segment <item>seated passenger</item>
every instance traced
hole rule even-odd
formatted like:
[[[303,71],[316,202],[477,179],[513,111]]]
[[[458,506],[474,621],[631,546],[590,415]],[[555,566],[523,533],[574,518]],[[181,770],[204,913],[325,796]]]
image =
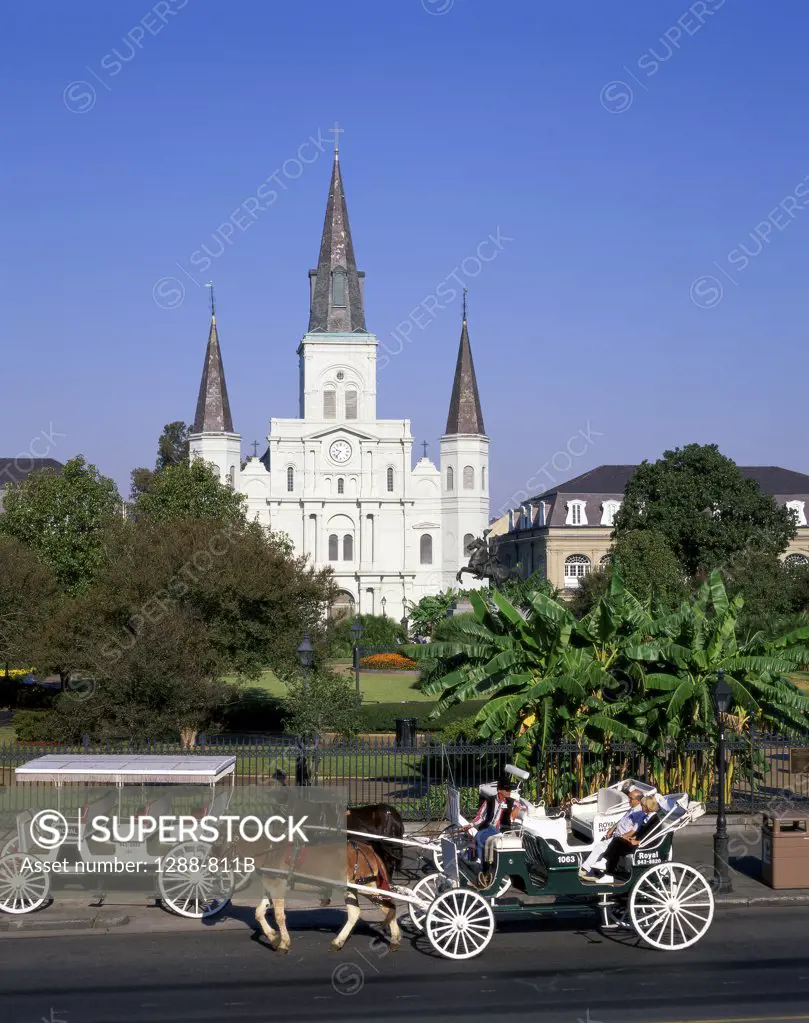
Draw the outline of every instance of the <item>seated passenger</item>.
[[[602,883],[614,883],[614,872],[621,858],[626,855],[633,853],[645,836],[659,820],[657,800],[653,797],[645,797],[642,801],[642,818],[636,828],[621,835],[615,835],[610,842],[604,855],[605,863],[605,871],[598,880]]]
[[[471,862],[482,863],[485,844],[488,838],[501,832],[509,831],[521,808],[519,801],[510,796],[515,786],[506,776],[501,776],[497,784],[497,796],[486,797],[481,801],[477,815],[463,830],[468,833],[472,827],[478,828],[475,838],[475,854],[474,859],[469,858]]]
[[[629,793],[630,808],[619,821],[607,831],[605,839],[595,844],[589,856],[585,859],[580,868],[579,875],[583,880],[594,880],[596,875],[594,868],[596,863],[604,856],[614,837],[618,837],[634,833],[644,820],[646,813],[642,806],[643,796],[641,790],[632,788]]]

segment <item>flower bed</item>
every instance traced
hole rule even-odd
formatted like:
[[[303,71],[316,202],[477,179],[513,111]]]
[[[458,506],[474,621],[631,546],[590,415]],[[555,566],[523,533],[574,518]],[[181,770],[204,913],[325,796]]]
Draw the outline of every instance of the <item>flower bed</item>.
[[[401,654],[395,653],[383,653],[371,655],[361,658],[359,664],[360,668],[382,671],[411,671],[418,670],[418,664],[411,659]]]

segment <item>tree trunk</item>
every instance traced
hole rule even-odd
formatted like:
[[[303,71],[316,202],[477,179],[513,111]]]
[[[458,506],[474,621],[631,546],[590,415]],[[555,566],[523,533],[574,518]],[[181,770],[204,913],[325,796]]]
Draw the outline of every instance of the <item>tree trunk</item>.
[[[198,733],[198,729],[192,726],[180,727],[180,737],[183,748],[188,749],[195,746]]]

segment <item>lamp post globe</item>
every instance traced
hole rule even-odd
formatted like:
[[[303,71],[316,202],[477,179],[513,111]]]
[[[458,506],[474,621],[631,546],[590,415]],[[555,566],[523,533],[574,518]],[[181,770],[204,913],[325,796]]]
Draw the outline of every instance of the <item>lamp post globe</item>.
[[[717,757],[718,803],[716,830],[714,836],[714,890],[717,895],[732,892],[732,885],[729,873],[725,794],[725,716],[730,710],[733,694],[730,685],[726,682],[723,669],[717,671],[717,680],[712,692],[718,736]]]

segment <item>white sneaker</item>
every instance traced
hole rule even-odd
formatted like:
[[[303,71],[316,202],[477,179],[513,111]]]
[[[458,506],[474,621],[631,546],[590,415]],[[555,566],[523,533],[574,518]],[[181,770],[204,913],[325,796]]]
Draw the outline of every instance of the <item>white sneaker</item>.
[[[597,879],[599,884],[614,884],[615,880],[613,876],[608,874],[604,874]]]

